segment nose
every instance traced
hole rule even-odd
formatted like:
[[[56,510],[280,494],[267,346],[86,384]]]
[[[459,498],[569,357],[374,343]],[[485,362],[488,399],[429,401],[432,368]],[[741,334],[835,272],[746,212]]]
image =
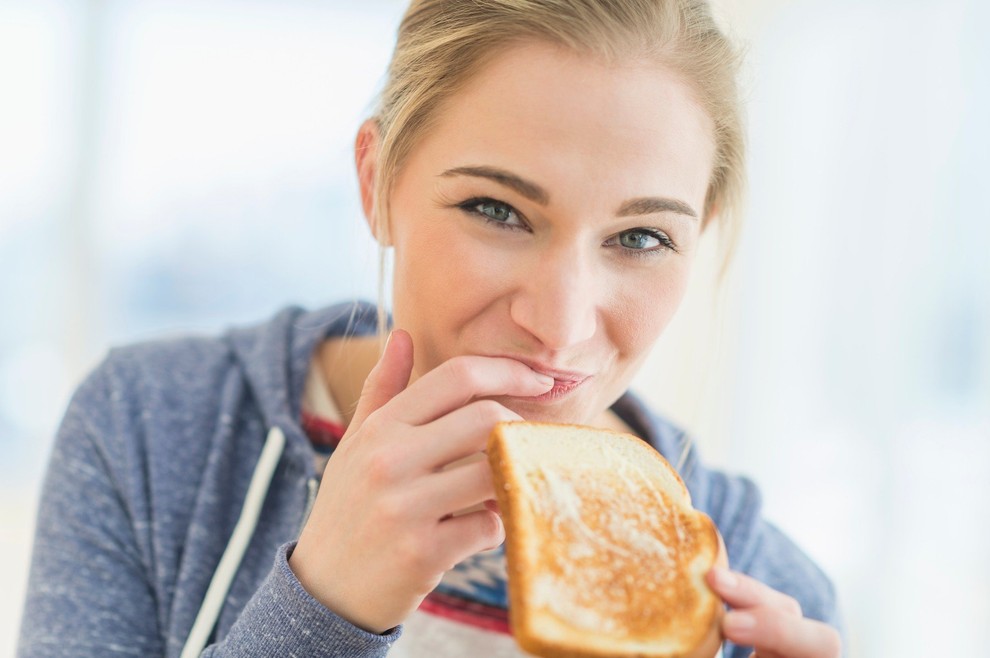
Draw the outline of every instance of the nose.
[[[531,267],[523,268],[518,272],[518,285],[510,303],[510,315],[515,324],[524,329],[539,341],[549,351],[559,351],[580,343],[592,337],[597,329],[600,281],[587,257],[583,257],[570,249],[559,249],[552,252],[546,251],[534,256]]]

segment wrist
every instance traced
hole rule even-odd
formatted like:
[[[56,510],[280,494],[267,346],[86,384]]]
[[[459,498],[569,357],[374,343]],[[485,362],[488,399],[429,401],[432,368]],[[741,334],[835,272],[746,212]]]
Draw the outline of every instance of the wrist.
[[[364,631],[379,635],[387,634],[398,626],[399,622],[393,623],[372,614],[364,614],[355,606],[347,603],[347,596],[343,596],[330,587],[325,586],[328,580],[319,570],[319,564],[312,559],[308,550],[301,541],[287,554],[287,564],[298,582],[306,592],[327,609],[345,621]]]

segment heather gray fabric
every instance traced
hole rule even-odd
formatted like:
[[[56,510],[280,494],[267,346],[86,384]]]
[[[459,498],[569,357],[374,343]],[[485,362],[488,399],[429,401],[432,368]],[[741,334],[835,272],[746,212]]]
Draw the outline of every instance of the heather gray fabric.
[[[18,653],[22,658],[80,656],[179,656],[240,511],[244,495],[269,428],[280,427],[287,441],[256,527],[204,656],[384,656],[401,634],[401,627],[379,637],[353,626],[307,595],[285,562],[301,527],[307,502],[307,482],[315,476],[311,449],[299,423],[302,389],[314,349],[324,338],[346,334],[367,335],[375,332],[375,307],[364,303],[346,303],[313,313],[291,307],[259,326],[232,330],[221,337],[191,337],[115,349],[77,390],[59,430],[44,483]],[[731,565],[797,597],[807,615],[838,624],[836,604],[831,582],[787,538],[760,518],[760,499],[752,482],[705,469],[691,450],[682,471],[696,506],[711,515],[725,536]],[[665,455],[676,461],[685,442],[683,433],[648,410],[628,393],[616,403],[615,410]],[[747,657],[748,649],[726,647],[726,658]]]

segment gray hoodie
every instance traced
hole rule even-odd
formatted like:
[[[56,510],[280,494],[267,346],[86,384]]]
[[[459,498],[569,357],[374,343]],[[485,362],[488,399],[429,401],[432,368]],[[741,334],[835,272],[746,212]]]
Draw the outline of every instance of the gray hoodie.
[[[384,656],[401,635],[401,626],[381,636],[362,631],[321,605],[303,589],[286,563],[315,492],[314,462],[309,442],[300,426],[301,396],[315,347],[326,338],[345,334],[368,335],[376,331],[374,306],[348,303],[313,313],[291,307],[259,326],[232,330],[220,337],[191,337],[115,349],[76,391],[60,427],[44,483],[18,652],[21,658],[67,656],[180,656],[220,562],[238,525],[252,478],[261,482],[255,524],[240,530],[244,552],[234,560],[229,589],[221,589],[217,617],[202,614],[204,656]],[[680,470],[696,507],[713,517],[725,540],[731,566],[797,598],[807,616],[838,625],[834,591],[827,577],[777,529],[760,518],[760,496],[751,481],[709,470],[698,462],[695,450],[689,448]],[[684,433],[652,413],[628,393],[612,409],[675,464],[687,446]],[[256,475],[267,438],[271,479]],[[725,645],[725,658],[748,657],[750,649]]]

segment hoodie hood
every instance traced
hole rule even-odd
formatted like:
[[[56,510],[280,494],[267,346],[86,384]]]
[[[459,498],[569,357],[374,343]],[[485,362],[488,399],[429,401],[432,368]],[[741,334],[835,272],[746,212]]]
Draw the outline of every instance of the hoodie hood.
[[[338,304],[321,310],[309,311],[296,307],[286,308],[270,320],[260,325],[229,330],[225,338],[250,390],[268,428],[278,427],[286,434],[287,442],[286,450],[292,453],[301,453],[309,461],[309,448],[300,424],[301,404],[305,380],[316,349],[325,340],[334,337],[375,335],[377,331],[377,308],[368,302],[355,301]]]

